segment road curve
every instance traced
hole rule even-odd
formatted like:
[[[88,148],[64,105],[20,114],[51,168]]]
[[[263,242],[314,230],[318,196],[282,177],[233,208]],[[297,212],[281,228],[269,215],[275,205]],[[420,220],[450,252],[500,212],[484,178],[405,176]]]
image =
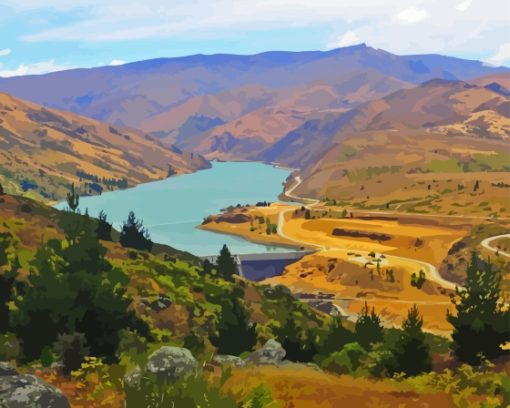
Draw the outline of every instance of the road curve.
[[[498,239],[503,238],[510,238],[510,234],[501,234],[503,235],[493,236],[485,239],[481,242],[481,246],[486,249],[495,253],[497,253],[506,257],[510,258],[510,253],[501,250],[492,246],[491,245],[492,242]]]
[[[388,260],[392,259],[415,263],[422,269],[423,269],[429,279],[437,283],[445,288],[454,290],[456,286],[455,284],[443,278],[439,273],[436,267],[426,262],[417,260],[416,259],[384,254]],[[287,235],[284,230],[285,220],[285,214],[295,211],[291,208],[280,212],[278,218],[277,231],[280,236],[301,246],[308,246],[316,248],[320,250],[332,250],[345,252],[349,251],[347,249],[338,247],[328,247],[311,242],[307,242],[293,238]],[[320,200],[298,197],[292,194],[295,189],[302,183],[300,176],[295,177],[296,184],[287,191],[285,193],[286,196],[299,200],[303,200],[310,201],[314,204],[318,204]],[[368,254],[368,251],[355,251],[361,253]]]

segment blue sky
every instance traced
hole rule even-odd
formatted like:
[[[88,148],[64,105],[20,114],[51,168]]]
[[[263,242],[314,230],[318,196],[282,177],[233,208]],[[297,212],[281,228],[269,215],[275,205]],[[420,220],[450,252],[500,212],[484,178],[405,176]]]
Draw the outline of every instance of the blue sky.
[[[46,72],[75,67],[86,67],[114,64],[152,58],[177,56],[201,53],[231,53],[248,54],[271,50],[323,50],[365,42],[371,46],[399,54],[438,53],[472,59],[479,59],[495,65],[510,65],[510,2],[506,0],[210,0],[165,1],[150,0],[0,0],[0,77]]]

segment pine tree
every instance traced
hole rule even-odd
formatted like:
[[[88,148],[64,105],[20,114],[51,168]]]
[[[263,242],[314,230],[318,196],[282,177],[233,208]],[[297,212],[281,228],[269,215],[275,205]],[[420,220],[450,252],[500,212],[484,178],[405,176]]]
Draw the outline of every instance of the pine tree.
[[[356,340],[362,347],[368,350],[371,349],[371,344],[381,342],[383,339],[383,330],[379,316],[376,313],[374,308],[372,308],[371,312],[366,302],[365,305],[362,309],[355,326]]]
[[[75,188],[74,183],[72,183],[71,188],[71,192],[67,193],[67,201],[69,209],[73,212],[74,212],[78,209],[79,203],[79,195],[75,192]]]
[[[107,221],[107,216],[105,212],[101,211],[98,216],[97,234],[98,240],[112,241],[111,234],[112,228],[112,224]]]
[[[343,326],[341,317],[335,316],[332,320],[329,329],[325,338],[319,349],[322,355],[326,356],[332,353],[340,351],[343,347],[345,345],[354,341],[354,333]]]
[[[509,352],[501,350],[501,346],[510,340],[510,309],[503,304],[500,287],[501,283],[501,276],[498,271],[494,271],[491,264],[480,259],[474,251],[467,271],[466,281],[464,286],[456,289],[457,299],[453,301],[457,311],[455,315],[448,312],[447,319],[453,327],[452,340],[453,338],[452,348],[459,360],[472,364],[479,364],[483,358],[492,359]]]
[[[150,240],[150,236],[146,228],[143,227],[143,222],[137,219],[133,211],[131,211],[128,216],[128,219],[124,222],[121,233],[120,238],[120,242],[122,246],[129,248],[135,248],[133,249],[152,251],[153,242]]]
[[[216,264],[218,273],[223,279],[232,281],[234,276],[237,272],[237,266],[234,258],[231,254],[227,246],[228,245],[223,245],[223,246],[217,259]]]
[[[425,336],[422,330],[423,320],[419,313],[418,309],[415,304],[408,312],[407,316],[403,323],[402,332],[398,340],[391,350],[394,357],[394,366],[390,371],[399,373],[401,372],[408,376],[414,376],[424,372],[429,372],[432,368],[432,363],[429,345],[425,341]]]
[[[229,298],[226,303],[223,305],[221,315],[216,327],[217,329],[217,335],[210,336],[210,341],[217,349],[218,354],[225,354],[237,356],[246,351],[251,351],[257,342],[256,324],[250,322],[248,313],[238,299],[229,300]]]

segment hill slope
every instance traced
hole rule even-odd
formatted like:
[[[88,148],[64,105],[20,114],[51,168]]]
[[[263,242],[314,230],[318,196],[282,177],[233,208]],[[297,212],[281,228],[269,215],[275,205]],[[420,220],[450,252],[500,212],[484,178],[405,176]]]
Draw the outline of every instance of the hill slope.
[[[209,163],[200,156],[167,146],[138,131],[117,128],[69,113],[46,108],[0,93],[0,180],[6,191],[19,193],[23,192],[34,197],[50,200],[58,200],[64,197],[70,183],[77,183],[82,194],[97,194],[104,190],[123,188],[140,183],[164,178],[170,173],[186,173],[207,167]]]
[[[126,64],[121,66],[71,70],[43,75],[0,79],[0,90],[51,107],[63,109],[117,125],[132,126],[162,136],[177,137],[183,124],[188,124],[184,133],[198,134],[224,122],[232,122],[263,107],[273,107],[275,113],[280,109],[275,106],[290,96],[288,90],[320,84],[327,87],[334,100],[328,106],[349,109],[371,99],[384,96],[398,89],[435,78],[467,80],[484,75],[508,72],[507,68],[490,68],[478,61],[470,61],[436,55],[398,56],[363,44],[329,51],[291,52],[268,52],[250,56],[228,55],[200,55],[178,58],[164,58]],[[323,104],[327,97],[311,93],[305,95],[307,110],[323,109]],[[234,139],[240,134],[226,129],[211,137]],[[190,132],[189,121],[201,120],[202,124]],[[299,110],[300,101],[294,100],[291,108]],[[205,144],[199,151],[212,150],[212,146]],[[255,134],[260,130],[258,125],[252,129]],[[244,148],[238,155],[246,155]],[[290,130],[283,126],[278,131]]]
[[[346,113],[308,122],[290,133],[261,155],[261,159],[280,162],[292,166],[302,166],[304,182],[297,190],[298,195],[333,198],[339,201],[354,202],[365,208],[416,209],[416,206],[406,206],[401,204],[411,200],[427,211],[441,207],[448,201],[448,211],[455,213],[468,210],[488,213],[508,209],[508,202],[505,198],[509,172],[508,139],[510,135],[509,98],[502,93],[489,88],[458,81],[433,80],[413,89],[402,90],[381,99],[369,102]],[[475,187],[476,179],[484,188]],[[459,202],[459,194],[464,196]]]

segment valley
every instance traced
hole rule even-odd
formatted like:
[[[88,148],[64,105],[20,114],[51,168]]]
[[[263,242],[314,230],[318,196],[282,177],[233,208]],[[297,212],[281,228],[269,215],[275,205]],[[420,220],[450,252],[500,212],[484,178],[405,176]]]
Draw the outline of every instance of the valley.
[[[323,51],[273,51],[250,55],[213,54],[157,59],[0,78],[0,407],[27,389],[39,388],[27,398],[61,400],[63,405],[48,408],[154,407],[269,408],[358,406],[367,408],[428,406],[474,408],[503,406],[508,400],[510,285],[510,68],[437,54],[401,55],[360,44]]]

